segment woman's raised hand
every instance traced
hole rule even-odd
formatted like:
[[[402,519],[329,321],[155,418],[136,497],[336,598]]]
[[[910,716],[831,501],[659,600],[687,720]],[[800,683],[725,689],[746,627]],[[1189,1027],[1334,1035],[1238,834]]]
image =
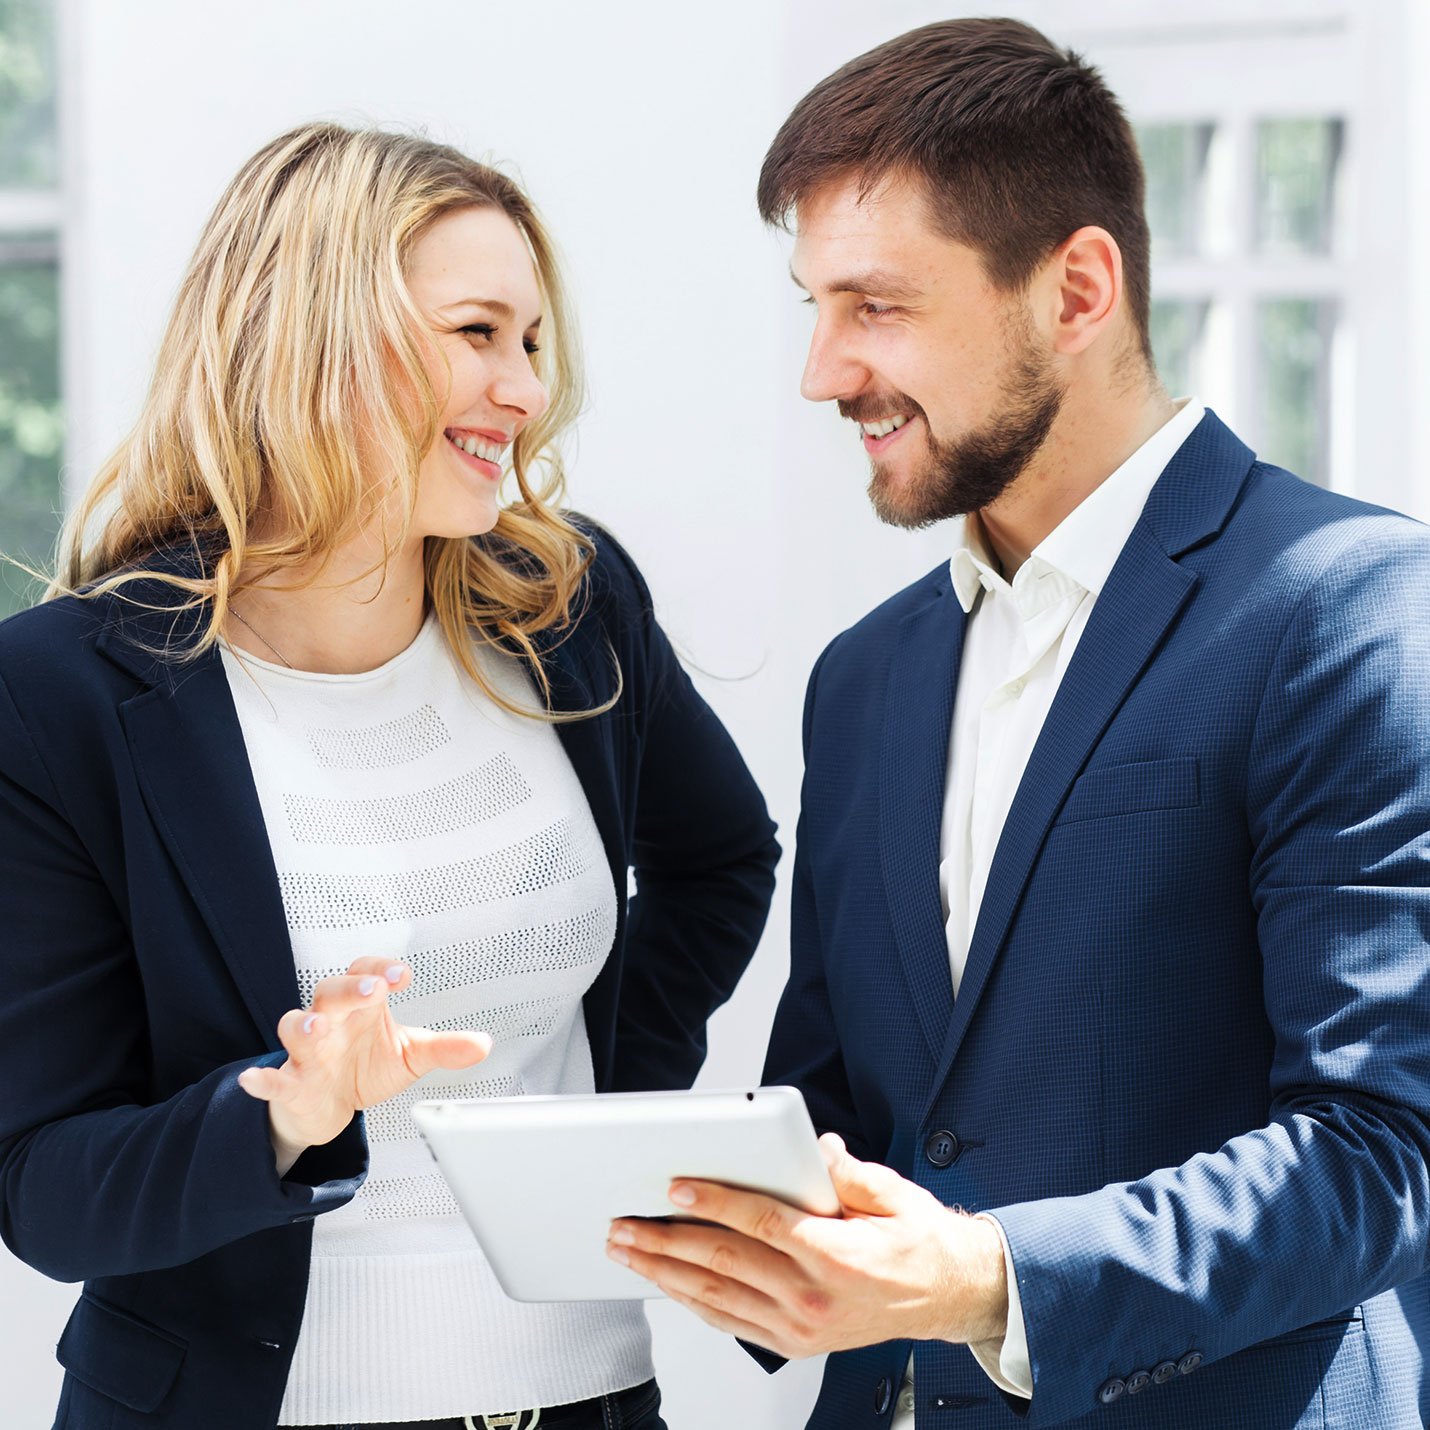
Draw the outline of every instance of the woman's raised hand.
[[[329,1142],[343,1131],[357,1111],[388,1100],[434,1069],[462,1069],[479,1063],[491,1050],[491,1039],[485,1032],[457,1031],[439,1033],[402,1024],[393,1019],[387,998],[411,984],[410,967],[378,956],[354,960],[346,974],[325,979],[315,988],[311,1009],[291,1010],[278,1022],[278,1037],[290,1056],[281,1067],[247,1068],[237,1079],[246,1093],[269,1104],[270,1124],[276,1147],[295,1156],[305,1148]]]

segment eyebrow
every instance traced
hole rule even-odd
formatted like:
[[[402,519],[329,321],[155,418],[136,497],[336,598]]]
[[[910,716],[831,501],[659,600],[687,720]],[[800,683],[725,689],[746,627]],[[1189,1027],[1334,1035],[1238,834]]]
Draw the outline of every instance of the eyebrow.
[[[832,293],[868,293],[894,299],[907,301],[921,296],[920,290],[901,277],[885,269],[874,268],[855,272],[826,285],[825,291]],[[793,282],[802,289],[809,291],[790,267],[790,276]]]
[[[515,321],[515,311],[510,305],[500,300],[475,297],[461,299],[443,306],[440,311],[445,311],[466,306],[475,306],[484,307],[506,321]],[[533,328],[540,327],[543,318],[539,314],[528,327]]]

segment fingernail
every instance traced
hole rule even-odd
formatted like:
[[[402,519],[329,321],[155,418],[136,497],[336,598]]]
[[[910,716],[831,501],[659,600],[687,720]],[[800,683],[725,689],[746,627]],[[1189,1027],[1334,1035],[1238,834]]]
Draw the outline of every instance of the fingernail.
[[[358,985],[359,994],[365,997],[371,994],[377,986],[377,977],[368,975],[360,979]]]
[[[392,964],[385,971],[385,976],[388,983],[394,985],[401,981],[405,971],[403,964]]]
[[[610,1241],[615,1244],[625,1246],[635,1245],[635,1236],[630,1229],[625,1227],[618,1227],[611,1232]]]
[[[316,1023],[316,1014],[310,1014],[304,1020],[302,1026],[302,1031],[306,1034],[312,1033]]]
[[[695,1190],[686,1184],[677,1184],[671,1188],[669,1195],[671,1201],[680,1206],[692,1206],[696,1200]]]
[[[610,1259],[621,1265],[629,1267],[630,1263],[629,1257],[621,1250],[617,1247],[612,1246],[608,1246],[607,1253]]]

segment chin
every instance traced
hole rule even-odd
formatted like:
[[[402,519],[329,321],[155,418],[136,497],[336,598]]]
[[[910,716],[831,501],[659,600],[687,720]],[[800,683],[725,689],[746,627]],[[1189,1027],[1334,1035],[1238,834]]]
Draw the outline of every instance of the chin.
[[[445,504],[442,510],[432,513],[418,513],[417,525],[425,537],[449,539],[463,539],[484,534],[494,529],[500,514],[500,507],[494,499]]]

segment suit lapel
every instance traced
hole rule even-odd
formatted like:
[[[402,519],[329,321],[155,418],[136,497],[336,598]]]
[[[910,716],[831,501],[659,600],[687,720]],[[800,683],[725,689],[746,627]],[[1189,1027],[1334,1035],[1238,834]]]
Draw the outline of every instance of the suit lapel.
[[[1171,560],[1148,530],[1136,527],[1097,602],[1049,711],[1009,811],[994,857],[971,943],[959,995],[945,1031],[935,1089],[944,1083],[1013,919],[1051,823],[1101,735],[1196,586],[1197,577]]]
[[[1015,917],[1048,831],[1068,792],[1110,722],[1196,588],[1199,576],[1174,559],[1218,534],[1234,509],[1255,456],[1209,410],[1161,475],[1098,600],[1049,711],[1009,811],[991,867],[956,1005],[944,1030],[938,1075],[932,1084],[925,1116],[946,1080]]]
[[[212,649],[198,663],[123,704],[121,715],[139,784],[161,837],[228,966],[243,999],[270,1050],[277,1051],[276,1022],[299,1001],[290,940],[270,846],[236,711],[218,651]]]
[[[890,671],[880,761],[879,804],[880,855],[889,910],[913,1004],[933,1059],[939,1057],[953,1011],[951,976],[939,889],[940,832],[952,709],[965,622],[964,612],[952,595],[946,570],[926,603],[903,619]]]

